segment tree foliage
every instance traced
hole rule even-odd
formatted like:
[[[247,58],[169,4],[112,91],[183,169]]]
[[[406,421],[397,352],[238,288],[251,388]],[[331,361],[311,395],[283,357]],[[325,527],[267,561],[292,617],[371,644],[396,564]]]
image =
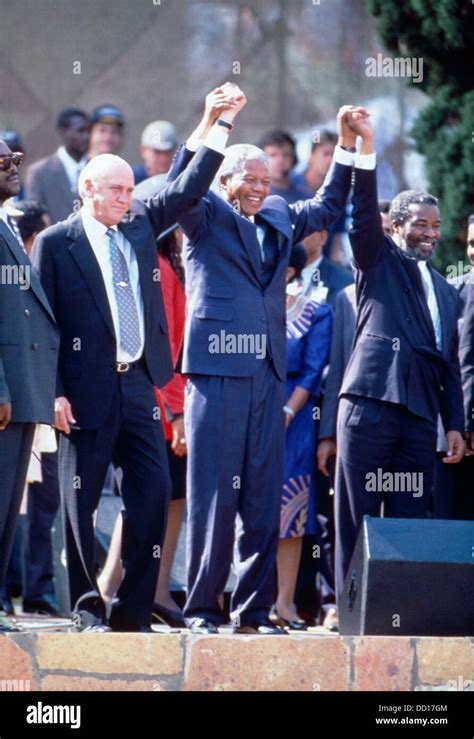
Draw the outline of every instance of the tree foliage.
[[[413,126],[412,134],[417,150],[425,156],[430,191],[439,198],[443,223],[443,236],[436,259],[437,266],[441,268],[462,258],[467,216],[474,212],[474,72],[473,65],[474,35],[474,4],[468,0],[366,0],[369,10],[375,18],[376,28],[385,47],[398,56],[417,57],[423,59],[423,80],[419,85],[432,99]]]

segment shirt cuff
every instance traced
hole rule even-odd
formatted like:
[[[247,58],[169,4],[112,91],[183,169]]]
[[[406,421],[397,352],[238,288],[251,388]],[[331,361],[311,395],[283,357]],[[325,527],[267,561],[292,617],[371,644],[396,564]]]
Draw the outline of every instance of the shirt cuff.
[[[185,144],[187,150],[192,152],[196,152],[203,143],[203,139],[201,139],[192,135],[187,139],[186,144],[186,146]]]
[[[214,124],[211,129],[206,139],[202,143],[207,147],[219,153],[224,154],[227,144],[230,131],[226,127]]]
[[[333,158],[335,162],[348,166],[354,166],[354,161],[355,153],[347,151],[340,146],[336,145]]]
[[[186,147],[190,152],[195,152],[203,145],[219,153],[224,154],[226,147],[230,131],[224,126],[213,125],[205,140],[191,135],[186,142]]]
[[[367,170],[371,170],[375,169],[376,165],[376,153],[372,152],[371,154],[362,154],[358,153],[355,155],[355,159],[354,164],[356,168]]]

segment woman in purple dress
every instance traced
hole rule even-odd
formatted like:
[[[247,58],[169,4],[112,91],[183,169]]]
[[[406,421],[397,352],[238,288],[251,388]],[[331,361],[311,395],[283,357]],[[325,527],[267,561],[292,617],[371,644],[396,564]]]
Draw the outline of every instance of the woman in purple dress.
[[[323,370],[329,359],[333,312],[329,305],[318,303],[301,293],[300,275],[306,261],[306,251],[301,244],[293,248],[287,273],[287,329],[288,361],[285,410],[286,419],[285,478],[283,488],[281,510],[280,537],[278,552],[278,596],[275,609],[278,622],[288,628],[297,630],[306,629],[305,622],[299,618],[294,601],[294,596],[302,546],[302,536],[314,532],[314,524],[308,514],[315,497],[314,482],[316,433],[318,413],[314,403],[314,396],[319,395]]]

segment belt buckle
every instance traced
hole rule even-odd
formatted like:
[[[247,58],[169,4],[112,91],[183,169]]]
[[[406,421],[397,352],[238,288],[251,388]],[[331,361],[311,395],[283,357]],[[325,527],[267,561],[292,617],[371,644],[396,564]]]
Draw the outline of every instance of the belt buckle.
[[[117,362],[116,364],[116,368],[117,372],[121,373],[128,372],[130,368],[130,363],[126,362]]]

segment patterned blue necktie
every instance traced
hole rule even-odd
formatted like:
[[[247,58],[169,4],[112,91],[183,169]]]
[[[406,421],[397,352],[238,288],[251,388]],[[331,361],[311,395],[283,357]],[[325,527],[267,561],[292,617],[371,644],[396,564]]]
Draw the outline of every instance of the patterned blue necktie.
[[[135,357],[141,345],[140,328],[137,308],[133,293],[126,261],[118,245],[113,228],[108,228],[106,232],[109,239],[109,246],[112,269],[113,286],[117,305],[120,331],[120,347],[132,357]]]

